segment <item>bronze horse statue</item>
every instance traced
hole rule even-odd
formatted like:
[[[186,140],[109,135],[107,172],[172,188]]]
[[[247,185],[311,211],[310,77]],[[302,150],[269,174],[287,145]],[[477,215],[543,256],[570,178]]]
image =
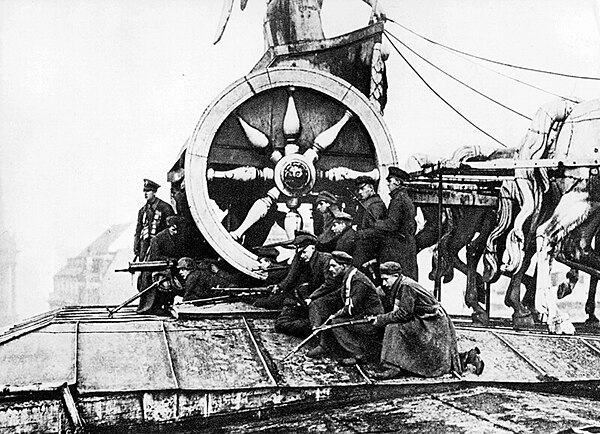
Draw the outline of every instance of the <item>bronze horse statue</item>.
[[[440,237],[438,226],[438,204],[421,204],[420,207],[425,223],[416,235],[417,252],[436,244],[433,260],[433,268],[429,276],[432,281],[436,273],[440,273],[445,284],[453,280],[453,269],[457,270],[464,274],[467,278],[465,294],[465,304],[473,310],[472,318],[475,323],[487,325],[489,321],[488,315],[481,304],[485,302],[486,292],[483,278],[477,271],[477,265],[485,250],[487,238],[496,225],[497,219],[496,211],[487,207],[473,206],[444,206],[442,232]],[[479,161],[510,156],[512,152],[501,150],[488,156],[483,155],[479,147],[465,146],[457,149],[446,163],[453,165],[475,160]],[[424,154],[417,154],[410,157],[406,166],[412,171],[419,170],[428,165],[433,164],[432,160]],[[466,251],[466,263],[460,259],[459,253],[464,247]]]
[[[543,106],[532,120],[532,124],[520,147],[519,160],[542,160],[547,164],[537,164],[538,167],[518,168],[515,172],[515,185],[520,186],[513,191],[513,198],[521,195],[521,206],[507,240],[507,259],[503,266],[504,270],[518,273],[527,268],[531,259],[537,254],[537,286],[535,305],[552,334],[574,334],[574,328],[567,316],[559,311],[557,304],[557,291],[565,292],[565,284],[557,285],[551,282],[552,263],[555,258],[570,267],[586,272],[592,276],[586,309],[589,322],[595,322],[594,307],[595,287],[594,282],[600,275],[600,256],[594,248],[593,241],[600,227],[598,169],[600,100],[575,104],[565,101],[554,102]],[[577,274],[572,270],[566,285],[572,287],[575,283]]]

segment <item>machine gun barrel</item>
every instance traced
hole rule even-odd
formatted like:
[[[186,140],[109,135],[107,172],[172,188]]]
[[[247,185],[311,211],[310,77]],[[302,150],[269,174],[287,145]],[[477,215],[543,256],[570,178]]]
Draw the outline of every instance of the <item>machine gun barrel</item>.
[[[178,261],[169,259],[167,260],[148,261],[142,262],[129,262],[128,268],[120,269],[116,269],[115,272],[127,272],[131,273],[140,272],[147,272],[164,271],[168,269],[176,268]]]

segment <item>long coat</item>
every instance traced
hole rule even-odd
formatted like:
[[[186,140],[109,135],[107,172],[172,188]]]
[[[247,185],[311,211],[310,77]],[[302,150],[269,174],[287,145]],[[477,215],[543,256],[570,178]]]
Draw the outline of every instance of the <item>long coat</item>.
[[[368,277],[354,267],[349,267],[344,276],[340,294],[343,307],[336,312],[332,324],[344,322],[351,318],[378,315],[384,312],[381,300],[373,284]],[[379,349],[375,346],[378,342],[377,335],[377,330],[371,322],[364,324],[352,325],[331,329],[333,336],[342,348],[356,358],[363,359]]]
[[[392,311],[378,316],[375,325],[379,327],[385,327],[381,358],[383,364],[399,368],[424,377],[434,377],[455,371],[461,373],[455,330],[450,318],[433,295],[412,279],[402,276],[394,284],[391,289],[394,306]]]
[[[387,218],[378,220],[372,224],[377,231],[381,242],[380,262],[394,261],[400,263],[403,269],[403,274],[414,279],[418,279],[417,252],[415,239],[416,227],[416,212],[414,204],[406,192],[404,188],[399,188],[392,192],[389,206],[387,214]]]
[[[167,228],[166,221],[167,217],[174,215],[173,207],[157,197],[151,204],[147,203],[138,211],[137,223],[134,238],[134,253],[138,256],[141,261],[146,260],[147,253],[152,239],[160,232]]]
[[[356,234],[356,245],[353,257],[355,265],[360,266],[371,259],[378,258],[381,244],[377,236],[377,232],[373,225],[378,220],[385,219],[387,215],[387,207],[379,195],[376,194],[361,202],[363,204],[358,206],[354,219],[354,223],[357,227]]]

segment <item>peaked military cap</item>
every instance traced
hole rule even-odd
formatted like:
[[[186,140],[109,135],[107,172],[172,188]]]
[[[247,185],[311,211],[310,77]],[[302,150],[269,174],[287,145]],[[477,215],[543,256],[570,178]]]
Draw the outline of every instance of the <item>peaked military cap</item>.
[[[353,218],[351,215],[345,212],[339,210],[335,210],[333,213],[334,220],[339,220],[343,221],[352,222]]]
[[[356,186],[359,187],[363,186],[365,184],[375,185],[377,182],[376,180],[370,177],[366,176],[359,176],[356,180]]]
[[[336,196],[329,192],[325,190],[320,192],[319,192],[316,200],[316,204],[322,201],[327,203],[334,204],[338,202]]]
[[[278,257],[279,253],[279,252],[276,248],[272,247],[261,247],[257,249],[256,248],[256,252],[259,257],[261,257],[268,258],[274,260]]]
[[[292,244],[299,248],[303,248],[309,245],[317,245],[317,237],[313,234],[309,232],[305,231],[296,231],[296,235],[294,239]]]
[[[394,177],[400,179],[404,181],[409,179],[410,175],[405,171],[397,167],[393,166],[390,166],[388,170],[388,175],[386,179],[391,179],[389,178]]]
[[[146,191],[154,191],[156,192],[160,186],[160,185],[153,181],[148,179],[144,179],[143,190]]]
[[[332,254],[332,259],[336,261],[337,263],[342,264],[351,264],[353,260],[352,256],[347,253],[343,251],[333,251]]]
[[[396,262],[391,261],[387,261],[380,265],[380,271],[381,275],[385,275],[402,274],[402,268],[400,264]]]
[[[169,216],[166,218],[166,222],[167,226],[179,226],[182,222],[183,219],[179,216],[173,215],[174,216]]]

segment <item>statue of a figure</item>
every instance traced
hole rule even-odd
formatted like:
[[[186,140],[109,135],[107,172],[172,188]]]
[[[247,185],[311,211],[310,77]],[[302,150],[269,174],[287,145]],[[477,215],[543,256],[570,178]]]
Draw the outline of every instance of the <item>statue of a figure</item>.
[[[290,44],[303,41],[311,41],[324,39],[320,13],[323,0],[267,0],[267,8],[264,21],[264,29],[265,47]],[[225,0],[221,18],[214,41],[215,44],[220,40],[232,10],[234,0]],[[371,21],[386,19],[379,0],[362,0],[372,7]],[[241,0],[241,10],[245,8],[248,0]]]

